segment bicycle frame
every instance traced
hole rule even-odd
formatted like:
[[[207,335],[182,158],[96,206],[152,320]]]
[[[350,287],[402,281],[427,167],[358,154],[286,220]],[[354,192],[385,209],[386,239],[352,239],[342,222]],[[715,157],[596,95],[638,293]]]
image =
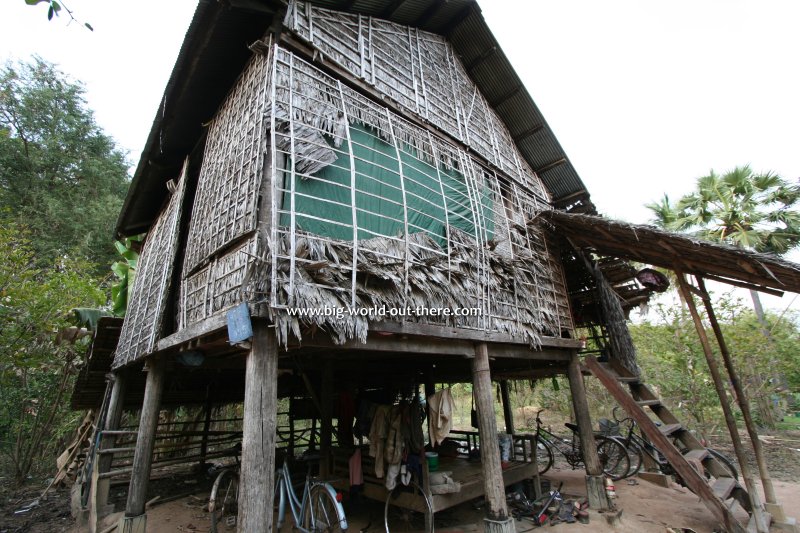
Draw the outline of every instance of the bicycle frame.
[[[276,530],[280,529],[285,520],[287,503],[297,529],[303,533],[315,533],[314,523],[310,530],[302,527],[301,521],[310,502],[311,489],[316,486],[322,486],[330,495],[339,507],[340,515],[344,517],[343,509],[337,499],[335,490],[328,484],[311,480],[310,469],[306,476],[301,500],[298,496],[292,484],[291,472],[285,460],[281,468],[277,473],[275,494],[279,496],[279,503]],[[347,529],[346,519],[343,518],[340,525],[343,531]]]
[[[561,453],[573,469],[583,465],[583,459],[582,452],[578,443],[576,443],[576,436],[573,430],[572,435],[571,444],[568,449],[564,438],[554,434],[543,427],[540,419],[537,414],[537,425],[536,438],[539,439],[547,445]]]

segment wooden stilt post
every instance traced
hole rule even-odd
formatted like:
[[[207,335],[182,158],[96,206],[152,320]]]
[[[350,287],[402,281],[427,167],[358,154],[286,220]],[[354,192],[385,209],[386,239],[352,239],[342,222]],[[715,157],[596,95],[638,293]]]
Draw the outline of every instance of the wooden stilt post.
[[[484,521],[486,532],[499,533],[515,531],[514,521],[509,516],[506,501],[503,477],[500,460],[500,454],[497,439],[497,426],[493,403],[492,386],[488,356],[488,348],[486,343],[477,343],[475,347],[475,355],[472,369],[475,400],[479,423],[480,447],[481,461],[484,475],[483,479],[487,509],[487,515]]]
[[[99,474],[110,471],[113,459],[113,454],[98,454],[92,474],[92,481],[90,489],[89,520],[90,528],[93,532],[98,520],[113,512],[113,505],[108,505],[108,499],[110,484],[110,478],[100,478]],[[118,429],[123,412],[126,384],[126,374],[123,369],[118,372],[110,374],[111,390],[108,407],[102,429],[111,431]],[[100,441],[97,452],[103,449],[113,448],[116,440],[115,436],[105,436]]]
[[[201,473],[205,469],[206,457],[208,450],[208,439],[210,427],[212,410],[212,385],[208,384],[206,388],[206,399],[204,407],[204,418],[203,433],[201,442],[200,459],[198,465],[199,470]]]
[[[514,430],[514,424],[512,407],[510,403],[510,398],[508,384],[508,380],[501,380],[499,383],[503,408],[504,418],[506,429],[506,433],[513,436]]]
[[[781,505],[778,503],[760,439],[752,417],[749,400],[743,388],[723,334],[717,319],[702,277],[696,276],[697,282],[708,318],[713,330],[732,386],[734,390],[753,449],[760,477],[764,490],[767,510],[776,522],[786,522],[786,516]]]
[[[242,457],[240,485],[238,531],[250,533],[267,533],[272,531],[274,491],[275,449],[277,409],[277,388],[278,348],[274,330],[263,320],[254,320],[252,348],[247,356],[244,399]]]
[[[330,466],[332,435],[333,427],[332,422],[333,404],[334,372],[332,360],[326,359],[323,365],[320,396],[321,396],[321,411],[320,462],[320,475],[324,478],[330,474]]]
[[[612,505],[606,494],[604,477],[601,463],[597,451],[597,445],[595,441],[583,377],[581,372],[579,358],[576,352],[572,352],[568,366],[568,374],[573,408],[576,416],[576,422],[578,426],[579,436],[586,472],[587,498],[592,509],[603,510],[611,509]]]
[[[155,437],[158,421],[165,374],[165,360],[156,356],[149,358],[146,362],[147,376],[134,457],[125,513],[118,527],[118,533],[137,533],[145,531],[146,524],[145,505],[154,449]]]
[[[727,396],[723,381],[701,318],[695,304],[694,298],[690,288],[682,272],[676,271],[679,287],[692,317],[698,336],[700,340],[713,382],[722,407],[724,416],[732,441],[743,479],[744,478],[748,494],[750,499],[758,533],[768,533],[768,527],[766,523],[758,491],[753,479],[749,464],[744,454],[744,450],[730,403]]]

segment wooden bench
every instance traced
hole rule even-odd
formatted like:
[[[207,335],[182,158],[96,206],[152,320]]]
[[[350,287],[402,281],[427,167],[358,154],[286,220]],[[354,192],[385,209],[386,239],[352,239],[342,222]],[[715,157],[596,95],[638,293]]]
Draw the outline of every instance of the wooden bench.
[[[439,471],[449,472],[453,480],[461,484],[461,491],[454,493],[430,495],[429,472],[427,462],[423,460],[423,489],[431,501],[434,512],[445,510],[484,495],[483,475],[481,462],[469,462],[468,450],[479,444],[478,432],[455,431],[449,436],[461,444],[458,455],[454,457],[439,457]],[[538,476],[533,435],[513,435],[512,457],[503,470],[503,485],[507,486],[527,480],[532,480],[538,493]],[[385,501],[388,494],[385,484],[385,478],[376,478],[374,458],[369,456],[369,446],[365,444],[362,448],[362,467],[364,482],[363,495],[371,499]],[[332,483],[338,490],[349,491],[349,461],[356,448],[337,447],[332,449]],[[421,495],[410,493],[400,493],[393,502],[397,506],[424,513],[427,509]]]

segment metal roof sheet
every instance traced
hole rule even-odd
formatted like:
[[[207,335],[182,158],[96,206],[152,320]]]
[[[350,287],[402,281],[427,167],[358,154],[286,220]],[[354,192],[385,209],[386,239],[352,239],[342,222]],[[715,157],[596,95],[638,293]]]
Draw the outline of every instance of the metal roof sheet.
[[[241,71],[251,53],[246,46],[265,35],[274,13],[282,7],[281,0],[200,0],[164,94],[117,223],[117,233],[129,235],[146,231],[155,218],[167,194],[165,183],[179,174],[183,160],[203,135],[203,124],[210,119]],[[313,5],[385,18],[403,24],[413,25],[447,37],[468,68],[472,67],[470,75],[516,139],[519,135],[518,145],[523,156],[534,170],[548,169],[539,174],[556,203],[563,198],[580,196],[588,210],[593,210],[588,193],[555,137],[491,32],[474,0],[311,0]],[[559,170],[549,167],[559,161]],[[509,91],[518,89],[509,99]]]

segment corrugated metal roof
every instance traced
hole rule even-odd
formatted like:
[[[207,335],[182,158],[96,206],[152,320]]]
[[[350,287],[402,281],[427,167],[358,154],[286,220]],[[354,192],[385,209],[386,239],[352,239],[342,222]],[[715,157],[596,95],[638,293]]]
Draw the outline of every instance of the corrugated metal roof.
[[[129,235],[146,231],[155,218],[167,194],[165,183],[178,175],[184,158],[191,151],[203,134],[203,124],[211,118],[251,54],[246,46],[265,35],[274,14],[283,4],[278,0],[229,0],[224,3],[213,0],[200,0],[164,94],[117,224],[118,234]],[[314,5],[380,17],[443,35],[448,38],[470,72],[471,77],[505,123],[530,166],[537,171],[557,204],[567,197],[582,199],[584,209],[594,210],[584,185],[488,27],[475,0],[311,0]]]

